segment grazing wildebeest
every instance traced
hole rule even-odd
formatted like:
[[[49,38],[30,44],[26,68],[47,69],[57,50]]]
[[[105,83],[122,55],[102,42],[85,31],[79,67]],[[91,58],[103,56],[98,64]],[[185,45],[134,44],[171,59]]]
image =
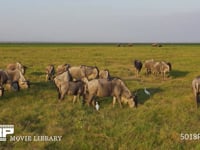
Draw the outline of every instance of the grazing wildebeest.
[[[13,70],[17,69],[24,75],[27,68],[27,67],[21,64],[20,62],[16,62],[15,64],[8,64],[7,66],[7,70]]]
[[[84,92],[84,83],[81,81],[71,81],[72,79],[70,73],[69,75],[69,71],[66,71],[62,73],[57,75],[54,79],[54,82],[57,88],[58,94],[58,98],[59,100],[63,100],[66,94],[68,95],[72,95],[74,96],[73,100],[73,104],[75,102],[77,97],[83,96]]]
[[[200,76],[197,76],[197,77],[193,79],[192,84],[193,93],[194,95],[197,106],[198,108],[198,103],[200,102],[199,98],[200,90]]]
[[[136,74],[137,78],[139,75],[140,70],[141,71],[143,65],[141,61],[137,60],[133,60],[135,61],[133,62]]]
[[[54,65],[50,64],[52,65],[48,65],[45,70],[46,76],[46,81],[48,81],[53,80],[55,73]]]
[[[108,69],[104,69],[106,70],[100,70],[99,75],[99,79],[105,79],[110,80],[111,78],[110,74]]]
[[[128,103],[129,107],[134,107],[135,105],[135,98],[127,87],[122,80],[118,78],[115,78],[111,80],[103,79],[94,79],[86,83],[85,92],[85,98],[87,102],[89,105],[93,104],[94,106],[94,98],[97,97],[107,97],[112,96],[113,98],[113,108],[114,106],[117,100],[120,106],[121,107],[122,107],[121,103],[123,102]]]
[[[18,91],[20,87],[21,88],[23,89],[25,88],[29,88],[29,81],[27,81],[21,72],[22,71],[20,71],[17,69],[13,70],[9,70],[3,71],[5,70],[0,70],[0,86],[2,89],[4,84],[9,84],[11,88],[12,86],[13,90]]]
[[[152,72],[156,75],[161,74],[164,80],[166,77],[166,73],[168,72],[169,73],[171,71],[172,67],[171,68],[171,63],[163,61],[159,62],[154,62],[152,69]]]
[[[154,63],[154,59],[149,59],[151,60],[147,60],[144,62],[144,66],[146,69],[146,75],[148,75],[152,73],[152,68],[155,62]]]

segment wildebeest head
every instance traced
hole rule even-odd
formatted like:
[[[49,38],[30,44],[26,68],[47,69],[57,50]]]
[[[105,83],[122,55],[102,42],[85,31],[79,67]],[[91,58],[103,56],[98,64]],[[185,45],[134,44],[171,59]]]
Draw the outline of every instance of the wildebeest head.
[[[30,87],[30,82],[29,81],[25,79],[24,75],[20,72],[19,73],[20,77],[18,81],[19,87],[22,89],[26,89]]]
[[[56,70],[57,74],[58,75],[64,73],[62,72],[68,71],[68,70],[70,67],[70,65],[68,64],[62,64],[64,65],[59,65]]]
[[[101,70],[99,73],[99,78],[101,79],[105,79],[110,80],[111,76],[110,75],[109,70],[105,69],[106,70]]]
[[[172,66],[170,62],[167,62],[167,64],[169,67],[169,71],[173,70],[172,69]]]

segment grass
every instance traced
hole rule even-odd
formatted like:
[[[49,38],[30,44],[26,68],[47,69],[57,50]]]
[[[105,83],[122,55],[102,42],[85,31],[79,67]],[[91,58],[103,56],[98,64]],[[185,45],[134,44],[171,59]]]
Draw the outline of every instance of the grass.
[[[28,67],[25,77],[31,81],[31,88],[27,90],[22,90],[19,92],[6,91],[5,96],[0,98],[0,124],[15,124],[15,135],[62,135],[62,142],[0,142],[0,149],[67,149],[118,149],[122,150],[127,149],[199,149],[200,145],[198,140],[181,140],[181,133],[187,134],[200,133],[200,128],[199,124],[200,116],[200,110],[195,108],[194,100],[191,88],[191,80],[199,74],[199,65],[200,45],[165,45],[162,47],[151,47],[151,45],[134,45],[131,47],[118,47],[115,45],[92,45],[82,44],[78,45],[74,44],[69,45],[65,44],[58,44],[54,45],[50,44],[2,44],[0,47],[0,68],[5,69],[7,64],[13,62],[20,61]],[[112,108],[112,98],[103,98],[100,102],[100,113],[86,106],[81,106],[81,103],[72,104],[72,97],[67,96],[63,102],[59,103],[57,99],[57,92],[53,84],[49,82],[45,82],[45,67],[49,64],[58,65],[68,63],[72,65],[87,65],[98,66],[99,69],[109,69],[112,76],[117,76],[123,78],[131,91],[138,91],[139,105],[137,109],[131,109],[125,106],[121,110],[117,103],[115,108]],[[164,81],[159,77],[150,76],[146,78],[144,68],[140,78],[135,78],[132,63],[134,59],[139,59],[143,61],[152,58],[159,60],[165,60],[172,63],[172,71],[169,78]],[[142,92],[145,86],[152,94],[150,98]]]

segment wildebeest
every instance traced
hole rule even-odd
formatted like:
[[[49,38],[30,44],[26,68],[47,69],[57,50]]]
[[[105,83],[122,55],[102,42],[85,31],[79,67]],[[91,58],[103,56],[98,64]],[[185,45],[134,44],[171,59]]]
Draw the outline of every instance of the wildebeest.
[[[88,66],[83,65],[79,66],[74,66],[69,68],[69,71],[73,79],[78,80],[82,80],[83,78],[87,78],[85,79],[90,80],[98,78],[99,72],[98,68],[95,66]]]
[[[3,85],[6,84],[10,84],[10,88],[11,86],[14,90],[18,91],[20,87],[21,88],[23,89],[25,88],[29,88],[30,84],[29,86],[29,81],[27,81],[21,72],[22,71],[20,71],[17,69],[13,70],[9,70],[3,71],[5,70],[0,70],[0,87],[3,88]]]
[[[87,82],[86,85],[85,94],[85,98],[87,102],[89,105],[93,104],[94,106],[94,98],[97,97],[107,97],[112,96],[113,98],[113,108],[117,99],[120,106],[121,107],[122,107],[121,103],[123,102],[128,103],[129,107],[134,107],[135,105],[135,98],[127,87],[122,80],[118,78],[115,78],[111,80],[103,79],[95,79]]]
[[[136,74],[137,78],[139,75],[140,70],[141,71],[143,65],[141,61],[139,60],[134,60],[133,64],[135,69]]]
[[[83,81],[69,81],[61,82],[63,81],[58,81],[56,82],[55,82],[58,87],[59,87],[57,91],[58,91],[58,98],[59,100],[63,100],[66,94],[68,95],[72,95],[74,96],[73,99],[73,103],[75,103],[75,102],[77,98],[77,96],[79,100],[81,95],[82,97],[84,93],[84,85]]]
[[[71,75],[74,80],[84,80],[82,79],[90,80],[98,78],[99,72],[98,68],[94,66],[87,66],[83,65],[79,66],[71,66],[67,64],[63,65],[58,66],[56,70],[57,70],[57,74],[64,72],[68,70],[69,70],[70,75]]]
[[[153,43],[152,46],[153,47],[162,47],[162,44],[157,43]]]
[[[146,75],[148,75],[152,73],[152,68],[155,62],[154,63],[154,59],[149,59],[151,60],[147,60],[144,62],[144,66],[146,69]]]
[[[73,100],[73,104],[75,102],[77,97],[83,96],[84,92],[84,83],[81,81],[71,81],[72,79],[70,73],[69,75],[69,71],[66,71],[62,73],[57,75],[54,79],[54,82],[56,86],[58,93],[58,98],[59,100],[63,100],[66,94],[68,95],[72,95],[74,96]]]
[[[197,106],[198,106],[199,101],[200,102],[199,98],[200,90],[200,76],[197,76],[197,77],[193,79],[192,84],[193,93],[194,95]]]
[[[154,62],[152,69],[152,72],[156,75],[161,74],[163,78],[164,80],[166,76],[166,73],[171,71],[172,67],[171,68],[171,63],[163,61],[159,62]]]
[[[54,65],[50,64],[52,65],[48,65],[45,70],[46,76],[46,81],[53,80],[53,78],[55,74],[55,72]]]
[[[27,67],[21,64],[20,62],[16,62],[15,64],[8,64],[7,66],[7,70],[13,70],[17,69],[24,75],[27,68]]]

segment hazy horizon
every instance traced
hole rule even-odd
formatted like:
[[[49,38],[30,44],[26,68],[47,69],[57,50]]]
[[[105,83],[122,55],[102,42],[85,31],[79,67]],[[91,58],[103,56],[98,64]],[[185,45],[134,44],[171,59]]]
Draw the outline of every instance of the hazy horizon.
[[[0,7],[0,16],[1,20],[0,29],[0,42],[36,42],[75,43],[152,43],[156,42],[163,43],[200,43],[200,29],[199,31],[200,21],[197,19],[200,18],[200,1],[194,0],[178,0],[174,1],[170,0],[162,2],[158,0],[151,1],[143,0],[135,2],[131,0],[111,0],[107,1],[103,0],[99,1],[95,0],[87,0],[83,1],[79,0],[60,0],[56,1],[50,0],[36,1],[30,0],[29,1],[23,0],[18,1],[16,0],[10,1],[2,0]]]

